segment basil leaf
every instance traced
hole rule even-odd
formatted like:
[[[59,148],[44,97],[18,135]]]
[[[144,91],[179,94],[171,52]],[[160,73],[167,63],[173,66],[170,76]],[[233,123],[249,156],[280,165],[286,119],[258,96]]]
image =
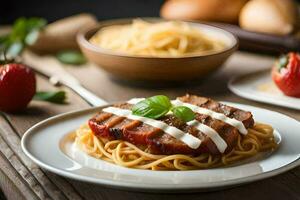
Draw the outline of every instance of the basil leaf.
[[[68,51],[63,51],[58,53],[56,56],[57,59],[61,62],[65,64],[80,65],[86,63],[86,60],[82,53],[78,51],[72,50],[66,50]]]
[[[58,104],[65,104],[66,96],[66,95],[65,91],[48,92],[44,91],[39,91],[41,92],[36,92],[35,96],[34,97],[35,100],[46,101]]]
[[[146,99],[140,102],[133,106],[132,111],[134,115],[142,116],[154,119],[160,118],[161,117],[168,113],[172,105],[168,97],[167,97],[163,95],[158,95]]]
[[[188,122],[194,119],[195,119],[195,115],[193,111],[189,108],[185,106],[176,106],[178,107],[173,107],[171,111],[172,111],[174,115],[185,122]]]

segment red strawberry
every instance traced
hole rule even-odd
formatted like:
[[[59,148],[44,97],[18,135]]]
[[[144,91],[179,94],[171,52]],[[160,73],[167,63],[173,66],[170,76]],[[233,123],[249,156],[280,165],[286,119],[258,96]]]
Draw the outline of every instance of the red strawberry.
[[[12,64],[7,64],[0,67],[0,110],[8,112],[16,112],[25,109],[29,103],[32,99],[36,91],[36,80],[34,72],[29,68],[22,64],[14,63],[10,63]]]
[[[278,87],[284,94],[288,96],[292,96],[300,98],[300,54],[298,53],[290,52],[289,54],[285,56],[280,58],[275,64],[272,70],[272,76],[273,80]]]

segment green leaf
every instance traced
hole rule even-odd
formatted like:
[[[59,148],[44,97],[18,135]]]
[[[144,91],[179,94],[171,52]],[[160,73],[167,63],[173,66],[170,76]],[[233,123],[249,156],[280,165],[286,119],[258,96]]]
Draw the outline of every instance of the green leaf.
[[[66,95],[65,91],[48,92],[44,91],[39,91],[41,92],[36,92],[35,96],[34,97],[35,100],[46,101],[58,104],[65,104],[66,96]]]
[[[47,21],[44,19],[43,18],[31,17],[32,18],[28,18],[26,24],[28,30],[35,30],[44,28],[47,24]]]
[[[140,102],[133,106],[132,111],[134,115],[142,116],[154,119],[160,118],[161,117],[168,113],[172,106],[171,102],[170,102],[169,98],[163,95],[158,95],[146,99]]]
[[[0,38],[0,45],[3,45],[1,44],[6,43],[9,37],[9,35],[1,35]]]
[[[9,44],[9,35],[3,35],[1,36],[0,37],[0,61],[5,51],[6,51]]]
[[[286,67],[288,63],[289,59],[288,55],[284,55],[282,56],[278,59],[277,66],[280,71],[281,69]]]
[[[26,18],[22,17],[23,18],[19,18],[14,22],[12,30],[10,34],[10,38],[11,42],[14,42],[15,40],[19,40],[23,41],[22,40],[26,35]]]
[[[12,43],[8,46],[6,51],[7,55],[10,55],[8,56],[14,58],[21,53],[24,48],[24,44],[23,43],[19,41],[16,41]]]
[[[82,53],[78,51],[72,50],[66,50],[68,51],[63,51],[58,53],[56,56],[58,60],[62,63],[66,64],[79,65],[86,63],[86,60]]]
[[[176,106],[178,107],[173,107],[171,111],[172,111],[175,116],[179,118],[185,122],[188,122],[194,119],[195,119],[195,115],[193,111],[189,108],[185,106]]]
[[[29,18],[28,20],[27,18],[26,25],[27,33],[24,40],[27,45],[32,45],[37,41],[39,34],[40,30],[46,26],[47,22],[45,19],[41,18]]]
[[[25,18],[23,17],[16,20],[12,28],[12,31],[7,36],[3,37],[0,38],[0,55],[7,51],[7,55],[11,58],[14,58],[20,54],[21,54],[24,49],[26,46],[34,44],[37,40],[39,31],[47,24],[47,20],[40,18]]]
[[[25,39],[25,43],[28,45],[33,45],[37,40],[39,35],[39,31],[38,30],[34,30],[30,32],[26,35]]]

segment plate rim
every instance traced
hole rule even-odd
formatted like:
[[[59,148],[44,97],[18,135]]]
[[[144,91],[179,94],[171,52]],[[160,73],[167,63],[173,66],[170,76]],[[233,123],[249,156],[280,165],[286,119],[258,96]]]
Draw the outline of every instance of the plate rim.
[[[247,93],[238,89],[235,86],[234,88],[235,83],[246,76],[257,74],[267,73],[270,70],[268,69],[263,69],[265,70],[261,70],[253,72],[242,74],[240,75],[236,75],[231,78],[227,84],[228,87],[230,91],[237,95],[246,99],[264,103],[271,105],[279,106],[287,108],[296,110],[300,110],[300,107],[295,107],[289,104],[287,104],[280,102],[267,99],[266,98],[268,97],[265,97],[257,98],[257,96],[250,93]],[[288,99],[288,96],[287,97]]]
[[[73,115],[78,116],[98,110],[111,105],[112,104],[108,104],[103,106],[89,108],[85,109],[81,109],[64,113],[59,114],[46,119],[34,125],[25,132],[22,137],[21,142],[21,146],[22,150],[34,163],[43,168],[49,171],[62,176],[65,177],[76,180],[95,184],[113,188],[129,190],[151,192],[159,191],[162,192],[168,192],[172,193],[194,191],[198,190],[199,191],[203,190],[207,191],[214,190],[231,187],[269,178],[278,175],[294,168],[300,165],[300,157],[292,162],[277,169],[262,173],[245,177],[217,182],[211,182],[205,185],[195,185],[187,184],[183,185],[169,184],[155,185],[147,183],[137,183],[127,182],[124,185],[124,181],[120,182],[115,180],[111,180],[103,179],[81,175],[77,174],[61,169],[56,168],[41,161],[34,156],[26,146],[26,142],[29,140],[28,138],[44,125],[48,125],[62,118],[72,118]],[[300,123],[300,122],[293,118],[287,115],[255,106],[247,105],[233,102],[221,101],[225,103],[251,107],[257,108],[262,110],[266,110],[284,116],[297,123]]]

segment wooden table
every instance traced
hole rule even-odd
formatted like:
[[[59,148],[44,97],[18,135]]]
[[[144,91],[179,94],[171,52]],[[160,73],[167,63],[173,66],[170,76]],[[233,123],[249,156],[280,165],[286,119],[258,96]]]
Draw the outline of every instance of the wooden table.
[[[178,199],[197,199],[201,200],[216,199],[265,199],[300,199],[300,167],[278,176],[264,180],[233,188],[214,192],[185,194],[166,194],[131,192],[112,189],[68,179],[59,176],[40,168],[28,159],[22,152],[20,146],[20,139],[23,133],[30,127],[36,123],[51,116],[68,111],[79,109],[88,108],[89,106],[86,102],[67,88],[62,86],[62,89],[66,90],[68,94],[69,104],[65,105],[57,105],[44,102],[39,102],[33,101],[25,112],[18,114],[0,114],[0,185],[5,196],[9,199],[21,199],[25,198],[30,199],[102,199],[126,199],[130,200],[139,199],[171,200]],[[218,100],[224,100],[253,105],[284,113],[300,120],[300,115],[299,111],[282,108],[254,102],[243,99],[231,93],[227,88],[227,81],[234,75],[267,68],[272,65],[275,58],[247,53],[237,52],[219,72],[199,83],[177,85],[172,87],[141,87],[113,81],[101,70],[95,66],[90,64],[78,67],[72,66],[64,66],[67,70],[79,79],[85,87],[89,89],[96,94],[110,102],[114,101],[125,100],[134,97],[150,96],[157,94],[163,94],[173,97],[187,93],[193,93],[199,95],[209,96]],[[42,67],[50,67],[58,64],[56,60],[50,57],[39,57],[35,55],[26,53],[25,57],[28,63]],[[55,89],[45,77],[38,75],[38,90],[50,90]]]

